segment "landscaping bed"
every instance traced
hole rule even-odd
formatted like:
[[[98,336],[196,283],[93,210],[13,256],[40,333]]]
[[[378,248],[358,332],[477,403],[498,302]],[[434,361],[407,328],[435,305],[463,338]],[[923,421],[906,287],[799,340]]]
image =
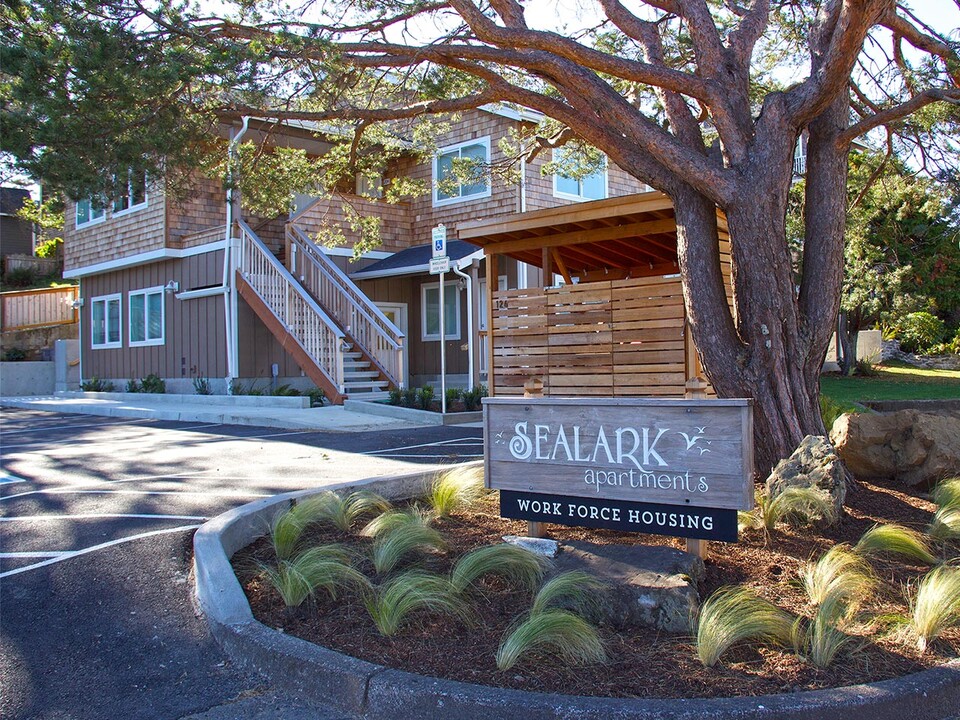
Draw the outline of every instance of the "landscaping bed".
[[[259,567],[277,562],[271,542],[265,537],[234,555],[233,564],[256,618],[269,627],[370,662],[426,675],[508,688],[575,695],[663,698],[770,694],[849,685],[897,677],[941,664],[960,653],[960,629],[948,630],[922,654],[893,619],[908,612],[904,591],[928,570],[899,558],[870,560],[880,582],[877,590],[859,611],[867,621],[846,628],[853,637],[830,667],[820,671],[790,650],[747,642],[732,649],[712,668],[702,667],[692,637],[641,629],[618,631],[600,628],[608,659],[605,663],[572,667],[546,654],[525,656],[509,670],[498,670],[494,658],[504,632],[530,607],[531,592],[510,587],[498,577],[484,577],[470,591],[473,622],[469,625],[439,614],[418,613],[393,636],[385,637],[375,627],[359,592],[341,593],[335,601],[321,591],[298,608],[287,608]],[[803,564],[841,541],[853,544],[876,523],[895,522],[920,530],[928,525],[935,506],[923,497],[885,483],[857,483],[847,496],[847,514],[839,525],[826,530],[777,528],[768,548],[761,530],[745,531],[737,544],[715,544],[700,591],[704,598],[723,585],[742,584],[797,616],[812,615],[797,575]],[[525,534],[526,523],[500,519],[495,495],[490,495],[432,524],[447,539],[447,552],[422,554],[413,562],[418,568],[445,574],[465,552],[499,542],[504,534]],[[380,583],[368,559],[371,540],[356,533],[365,523],[359,518],[349,534],[321,525],[309,527],[304,546],[341,543],[356,553],[356,569]],[[681,545],[679,541],[664,537],[549,526],[550,536],[561,542],[586,539],[596,543]]]

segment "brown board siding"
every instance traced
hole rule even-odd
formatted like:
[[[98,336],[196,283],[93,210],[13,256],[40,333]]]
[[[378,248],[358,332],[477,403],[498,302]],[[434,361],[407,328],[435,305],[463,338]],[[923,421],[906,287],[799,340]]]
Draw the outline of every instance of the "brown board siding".
[[[221,284],[223,255],[219,251],[176,260],[168,260],[86,277],[81,280],[81,296],[85,301],[81,314],[82,373],[85,379],[92,377],[116,379],[138,378],[153,373],[167,379],[191,378],[197,376],[212,378],[226,376],[224,305],[222,295],[180,301],[170,293],[164,293],[164,344],[144,347],[129,347],[129,292],[165,285],[170,280],[179,281],[181,292]],[[96,297],[121,293],[121,327],[122,347],[113,349],[92,349],[90,333],[92,300]]]

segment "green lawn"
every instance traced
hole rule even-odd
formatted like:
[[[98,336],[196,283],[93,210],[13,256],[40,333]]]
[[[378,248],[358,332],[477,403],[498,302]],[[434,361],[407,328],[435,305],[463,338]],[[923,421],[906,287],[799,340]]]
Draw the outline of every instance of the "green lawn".
[[[848,403],[875,400],[945,399],[954,398],[960,399],[960,371],[936,370],[925,370],[902,365],[877,367],[877,377],[842,377],[838,375],[825,375],[821,377],[821,392],[840,403]]]

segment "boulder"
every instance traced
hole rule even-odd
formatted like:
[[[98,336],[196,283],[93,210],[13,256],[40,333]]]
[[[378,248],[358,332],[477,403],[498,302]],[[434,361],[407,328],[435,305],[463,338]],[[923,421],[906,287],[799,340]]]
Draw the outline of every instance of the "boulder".
[[[697,583],[704,575],[704,562],[695,556],[672,548],[655,546],[602,545],[574,540],[561,546],[561,552],[555,561],[552,574],[576,570],[595,576],[608,587],[597,596],[597,617],[592,619],[616,629],[638,626],[650,627],[669,632],[689,633],[699,608]]]
[[[891,479],[900,481],[910,486],[919,485],[928,486],[946,477],[960,475],[960,418],[950,414],[932,413],[913,410],[903,410],[898,412],[844,415],[838,418],[831,432],[831,438],[842,460],[855,477],[866,479]]]
[[[766,480],[767,497],[774,498],[788,488],[795,487],[815,487],[829,494],[839,514],[842,509],[846,494],[846,474],[835,449],[824,436],[807,435],[790,457],[780,461]]]
[[[501,537],[505,543],[517,546],[535,554],[550,558],[556,557],[559,548],[557,540],[545,538],[536,538],[523,536],[509,535]]]

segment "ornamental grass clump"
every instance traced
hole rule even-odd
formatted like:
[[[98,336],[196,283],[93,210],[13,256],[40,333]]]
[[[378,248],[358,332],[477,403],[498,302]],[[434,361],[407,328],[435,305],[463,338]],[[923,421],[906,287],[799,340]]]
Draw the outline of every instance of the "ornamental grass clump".
[[[441,472],[434,481],[426,497],[426,501],[437,517],[445,517],[459,510],[467,508],[479,499],[485,493],[483,468],[478,466],[470,467],[460,466]]]
[[[931,493],[931,499],[939,508],[952,507],[960,508],[960,477],[955,477],[940,481],[935,487]]]
[[[392,528],[378,535],[373,543],[372,554],[372,561],[377,574],[384,574],[392,571],[403,558],[414,552],[435,551],[444,551],[446,544],[441,534],[435,529],[429,526],[407,523]]]
[[[421,571],[412,570],[398,575],[382,586],[367,594],[364,603],[379,632],[385,636],[393,636],[415,611],[426,611],[451,616],[463,622],[470,622],[469,608],[461,595],[453,589],[446,577]]]
[[[391,510],[383,513],[374,518],[362,529],[360,534],[366,537],[375,538],[382,534],[389,532],[398,527],[406,525],[416,525],[428,528],[434,522],[434,517],[430,511],[419,506],[415,505],[405,510]]]
[[[523,655],[537,651],[559,656],[569,664],[579,665],[606,661],[606,656],[602,641],[596,628],[577,614],[594,606],[597,594],[606,586],[594,577],[583,572],[573,571],[555,576],[541,587],[534,599],[529,612],[507,630],[502,639],[496,655],[497,669],[504,670],[513,667]],[[570,610],[551,607],[560,603]]]
[[[848,617],[849,607],[839,593],[830,593],[819,605],[813,618],[803,629],[798,621],[795,631],[795,643],[797,652],[817,668],[824,669],[830,666],[842,648],[848,644],[853,638],[841,629]]]
[[[960,539],[960,476],[941,481],[933,490],[931,497],[937,508],[929,528],[929,534],[936,539],[942,541],[956,540]]]
[[[768,536],[779,522],[791,524],[811,524],[822,521],[832,525],[838,518],[837,510],[829,494],[814,487],[789,487],[772,497],[767,497],[762,506],[763,525]]]
[[[309,525],[320,521],[321,507],[312,497],[295,504],[285,511],[276,514],[273,518],[270,529],[270,538],[275,555],[280,560],[286,560],[291,558],[299,548],[303,533]]]
[[[890,554],[898,555],[923,564],[931,565],[937,560],[931,552],[924,534],[897,524],[880,524],[874,526],[863,535],[854,547],[855,552],[865,557]]]
[[[480,578],[487,575],[497,575],[503,578],[512,586],[523,588],[532,591],[540,584],[547,567],[547,561],[544,557],[517,546],[503,543],[478,549],[463,555],[453,567],[450,578],[451,584],[457,592],[462,592]]]
[[[930,643],[947,630],[960,624],[960,566],[941,565],[933,569],[923,577],[910,603],[910,616],[908,626],[913,635],[917,638],[917,647],[921,653],[925,652]]]
[[[737,643],[748,640],[778,645],[791,645],[794,639],[794,620],[789,614],[758,595],[752,590],[741,586],[726,586],[715,591],[702,605],[697,627],[696,642],[698,657],[704,666],[713,667],[724,652]]]
[[[843,544],[834,546],[824,553],[818,561],[806,563],[800,572],[802,584],[811,604],[816,608],[827,603],[834,609],[838,609],[842,606],[852,612],[871,595],[877,585],[871,569],[861,556],[852,550],[848,545]]]
[[[343,532],[350,532],[352,525],[357,518],[363,515],[387,512],[391,507],[390,502],[377,494],[369,491],[361,490],[343,496],[331,490],[309,498],[304,503],[314,503],[317,522],[331,525]]]
[[[326,545],[309,549],[291,559],[281,559],[276,567],[261,565],[261,569],[269,581],[280,595],[287,607],[297,607],[319,590],[324,590],[334,599],[343,591],[352,588],[365,588],[370,585],[365,576],[349,565],[350,553],[338,545]]]

